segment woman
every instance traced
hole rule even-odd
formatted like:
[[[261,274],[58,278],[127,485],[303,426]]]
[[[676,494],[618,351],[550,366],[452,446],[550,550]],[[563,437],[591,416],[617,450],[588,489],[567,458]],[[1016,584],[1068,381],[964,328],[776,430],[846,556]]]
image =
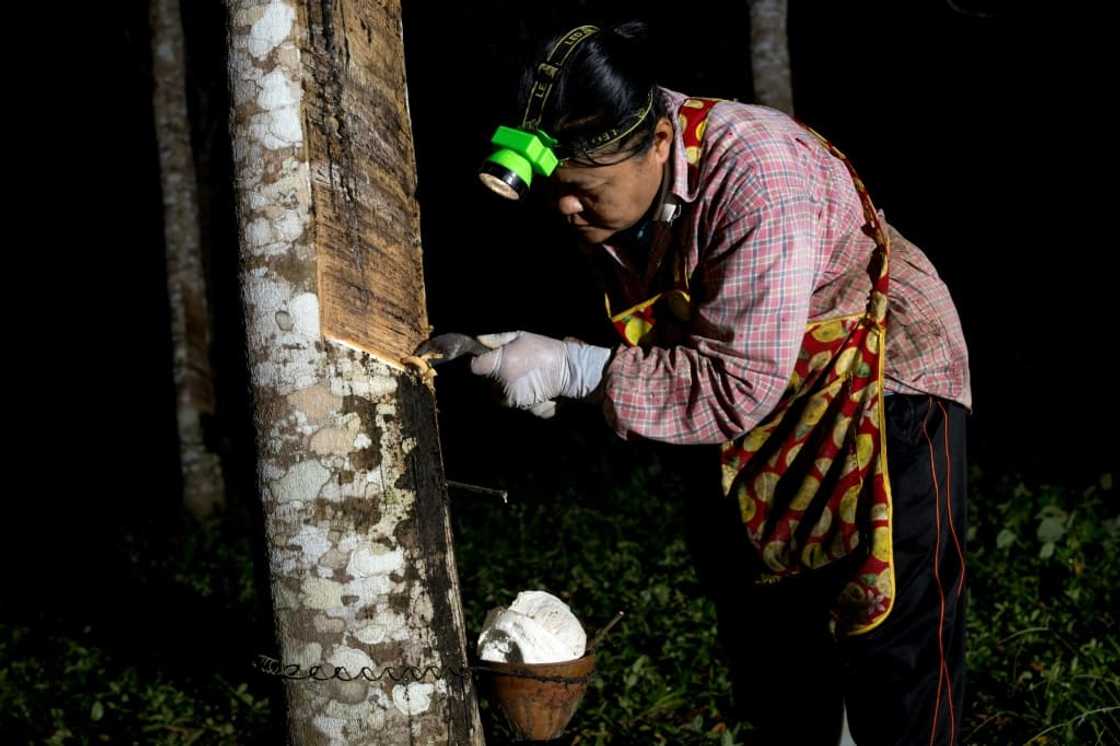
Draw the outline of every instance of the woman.
[[[604,289],[607,316],[620,337],[613,348],[513,331],[479,338],[493,350],[472,360],[472,371],[499,382],[507,404],[550,417],[557,397],[600,401],[608,425],[624,439],[646,438],[679,446],[670,462],[688,478],[692,542],[699,569],[718,607],[721,639],[731,661],[736,706],[767,743],[836,743],[845,702],[852,735],[859,744],[955,743],[963,702],[965,418],[972,407],[967,350],[951,295],[924,254],[884,222],[846,158],[822,137],[778,111],[734,102],[692,98],[656,85],[641,49],[641,26],[628,23],[607,31],[584,26],[552,39],[524,77],[525,129],[551,144],[559,164],[547,173],[546,196],[571,227]]]

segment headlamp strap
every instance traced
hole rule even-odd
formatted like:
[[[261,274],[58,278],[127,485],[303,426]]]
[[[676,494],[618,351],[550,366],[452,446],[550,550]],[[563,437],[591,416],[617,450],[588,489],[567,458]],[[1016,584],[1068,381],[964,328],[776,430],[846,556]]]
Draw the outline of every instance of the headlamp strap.
[[[544,107],[551,92],[554,81],[568,58],[578,44],[599,31],[598,26],[584,25],[569,31],[550,51],[545,61],[536,67],[534,83],[523,118],[521,129],[529,131],[538,130],[543,115]]]
[[[636,129],[645,119],[652,109],[654,100],[654,92],[652,88],[645,104],[642,110],[634,115],[628,124],[625,120],[621,125],[594,136],[573,142],[563,149],[558,148],[558,156],[566,156],[578,151],[590,152],[624,138]]]

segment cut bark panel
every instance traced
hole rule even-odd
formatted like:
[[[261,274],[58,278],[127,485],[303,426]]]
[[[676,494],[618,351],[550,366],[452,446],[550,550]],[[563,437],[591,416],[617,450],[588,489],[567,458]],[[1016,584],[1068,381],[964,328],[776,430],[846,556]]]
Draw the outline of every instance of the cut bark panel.
[[[317,259],[323,335],[366,352],[395,367],[428,335],[420,242],[420,220],[416,199],[415,157],[408,107],[399,3],[347,2],[336,1],[301,4],[299,12],[307,14],[309,59],[305,59],[304,110],[314,212],[312,217]]]

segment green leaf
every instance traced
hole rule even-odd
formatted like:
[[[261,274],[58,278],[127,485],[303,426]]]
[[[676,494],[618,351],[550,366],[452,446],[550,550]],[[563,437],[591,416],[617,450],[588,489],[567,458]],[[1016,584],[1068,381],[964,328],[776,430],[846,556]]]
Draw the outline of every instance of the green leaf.
[[[1049,541],[1044,543],[1039,553],[1040,559],[1047,559],[1053,555],[1055,547],[1055,543],[1053,541]]]
[[[91,720],[98,721],[104,716],[104,709],[102,703],[99,701],[95,701],[91,708],[90,715]]]
[[[1057,541],[1067,532],[1064,519],[1065,515],[1063,512],[1062,518],[1055,516],[1046,517],[1040,522],[1037,533],[1038,539],[1043,542],[1051,543]]]
[[[1068,515],[1060,506],[1053,504],[1049,504],[1042,507],[1037,516],[1038,519],[1053,518],[1063,521],[1067,520]]]
[[[1009,529],[1004,529],[997,535],[996,544],[998,549],[1005,549],[1011,546],[1016,541],[1017,537],[1015,533]]]

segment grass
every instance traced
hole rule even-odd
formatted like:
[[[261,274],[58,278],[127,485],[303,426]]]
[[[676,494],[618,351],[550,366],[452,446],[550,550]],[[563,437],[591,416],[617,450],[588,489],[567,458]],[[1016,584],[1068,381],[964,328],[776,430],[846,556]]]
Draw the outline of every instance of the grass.
[[[627,613],[601,649],[599,672],[569,730],[573,744],[737,744],[745,740],[750,726],[729,719],[729,682],[716,639],[714,607],[703,597],[681,530],[682,517],[671,478],[649,460],[591,494],[516,484],[508,507],[480,498],[456,501],[455,529],[469,640],[474,641],[487,608],[508,603],[520,589],[543,588],[563,597],[592,629],[605,623],[620,609]],[[248,665],[270,637],[270,619],[255,592],[247,520],[233,514],[192,528],[178,552],[159,554],[150,532],[130,532],[118,546],[122,587],[140,598],[171,604],[207,630],[222,630],[222,644],[184,632],[135,640],[144,624],[110,635],[104,617],[57,614],[0,626],[0,729],[10,743],[91,744],[270,743],[281,733],[271,715],[280,690],[276,682],[253,672]],[[967,744],[1120,744],[1120,598],[1120,511],[1109,475],[1082,485],[1029,485],[1010,477],[989,477],[974,469],[970,483],[968,705],[962,730]],[[504,740],[504,726],[484,703],[484,716],[492,743]]]

